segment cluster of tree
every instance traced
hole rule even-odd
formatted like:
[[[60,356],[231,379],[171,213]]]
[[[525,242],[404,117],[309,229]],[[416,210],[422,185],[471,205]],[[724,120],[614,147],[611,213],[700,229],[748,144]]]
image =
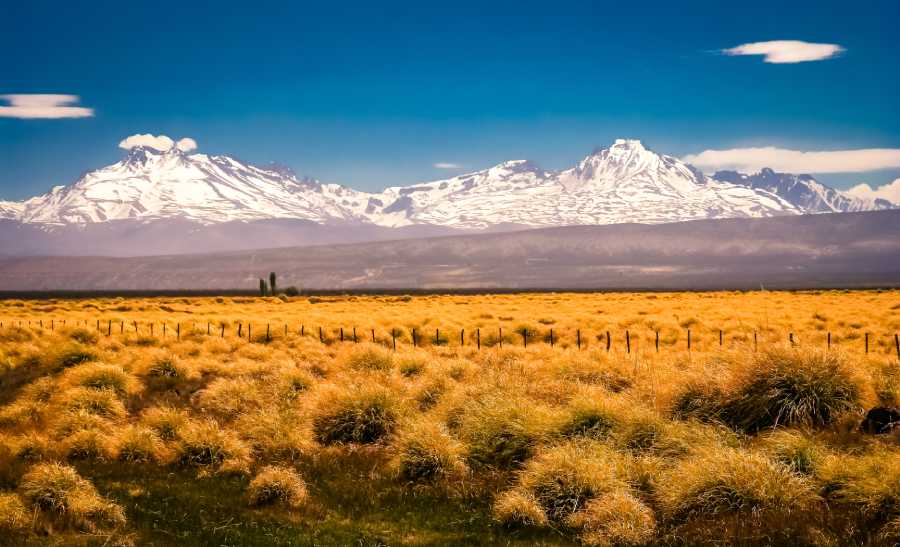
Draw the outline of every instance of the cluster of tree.
[[[294,286],[290,286],[279,292],[277,284],[276,272],[270,272],[268,283],[265,278],[259,278],[259,286],[260,296],[276,296],[280,294],[283,294],[287,296],[295,296],[299,295],[299,290]]]

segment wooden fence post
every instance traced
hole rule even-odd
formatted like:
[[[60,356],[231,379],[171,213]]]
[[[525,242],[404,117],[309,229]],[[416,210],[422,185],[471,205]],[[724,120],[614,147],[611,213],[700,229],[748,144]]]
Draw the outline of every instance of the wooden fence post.
[[[689,329],[687,329],[687,348],[690,353],[691,350],[691,330]]]
[[[414,348],[417,347],[417,341],[416,330],[414,327],[412,330],[412,339]]]
[[[267,323],[266,334],[266,340],[267,342],[270,341],[270,325],[271,324]]]
[[[138,332],[138,325],[136,320],[132,322],[135,330],[136,335]]]
[[[499,327],[499,348],[502,349],[503,339],[502,331],[502,327]]]
[[[655,347],[657,354],[659,351],[659,333],[658,329],[655,333]]]
[[[609,352],[611,348],[611,341],[610,332],[606,330],[606,351]]]
[[[393,351],[396,351],[396,332],[394,328],[392,328],[391,331],[392,341]]]
[[[151,322],[149,326],[150,332],[150,336],[153,337],[154,329],[154,323]]]
[[[284,324],[284,337],[287,338],[288,334],[288,325],[286,324]]]
[[[110,336],[111,334],[111,319],[110,321],[109,319],[108,324],[107,336]]]
[[[252,342],[252,323],[248,322],[248,342]]]
[[[464,338],[464,329],[461,329],[460,334],[460,345],[461,347],[465,345]]]
[[[827,334],[827,345],[826,349],[829,350],[830,350],[831,346],[831,335],[830,330]]]
[[[301,336],[305,336],[305,325],[303,324],[301,324],[300,334]]]
[[[789,341],[791,346],[793,347],[794,345],[794,336],[792,332],[790,332],[789,335]]]
[[[480,340],[480,329],[476,329],[476,336],[477,350],[480,350],[480,345],[481,347]]]
[[[176,330],[177,340],[180,340],[180,322],[176,324]]]
[[[630,353],[630,334],[628,330],[626,330],[626,343],[627,353],[631,354]]]
[[[720,347],[723,346],[723,332],[720,328],[719,333],[719,345]]]
[[[435,340],[434,344],[436,345],[440,345],[439,329],[436,328]]]
[[[865,336],[865,353],[868,354],[869,352],[869,334],[870,333],[866,332],[864,338]]]
[[[371,329],[372,338],[372,342],[375,343],[376,343],[375,329]]]
[[[343,342],[344,342],[344,331],[342,326],[340,329],[340,341]]]
[[[211,324],[208,320],[207,325],[207,335],[210,335],[211,333]]]
[[[576,330],[577,349],[581,350],[581,338],[580,329]]]
[[[120,334],[124,334],[124,321],[121,321],[120,324]]]
[[[242,338],[242,323],[239,323],[238,327],[238,331],[237,334],[239,338]]]
[[[224,338],[225,330],[225,326],[224,321],[221,325],[221,338]],[[152,329],[152,326],[151,327]]]
[[[523,328],[522,334],[523,340],[523,345],[526,349],[527,347],[527,328]]]
[[[553,334],[553,330],[551,327],[550,332],[550,343],[551,349],[554,345],[554,339]]]
[[[320,325],[319,330],[319,338],[321,343],[324,343],[323,332],[322,333],[322,328]]]
[[[898,359],[899,361],[900,359],[900,336],[896,332],[894,336],[896,354]]]
[[[352,329],[353,339],[354,343],[358,343],[357,335],[356,331],[356,327],[353,327]]]
[[[757,352],[758,350],[758,346],[757,333],[755,330],[753,334],[754,338],[754,352]]]

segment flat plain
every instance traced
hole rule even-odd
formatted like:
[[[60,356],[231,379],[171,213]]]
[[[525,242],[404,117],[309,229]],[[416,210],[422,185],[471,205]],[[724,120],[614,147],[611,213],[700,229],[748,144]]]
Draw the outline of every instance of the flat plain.
[[[859,427],[868,409],[897,407],[900,397],[900,291],[696,292],[692,293],[532,293],[512,294],[3,300],[0,309],[0,544],[266,545],[527,544],[654,545],[719,544],[893,545],[900,537],[900,435]]]

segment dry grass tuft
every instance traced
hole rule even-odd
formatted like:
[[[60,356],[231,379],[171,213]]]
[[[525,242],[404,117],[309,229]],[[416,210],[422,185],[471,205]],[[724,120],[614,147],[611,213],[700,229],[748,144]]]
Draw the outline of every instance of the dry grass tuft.
[[[579,538],[585,545],[598,546],[641,545],[649,543],[656,535],[656,520],[652,510],[645,504],[625,490],[616,490],[603,495],[599,498],[588,501],[584,509],[571,515],[566,521],[567,526],[579,530]]]
[[[380,441],[393,432],[397,422],[399,402],[395,394],[386,388],[378,385],[351,386],[345,390],[328,390],[320,396],[313,418],[313,430],[316,441],[324,445],[340,443],[349,443],[370,444]]]
[[[303,506],[308,497],[306,485],[301,476],[294,469],[276,466],[267,466],[260,470],[247,487],[247,496],[251,506],[261,506],[280,503],[293,507]]]

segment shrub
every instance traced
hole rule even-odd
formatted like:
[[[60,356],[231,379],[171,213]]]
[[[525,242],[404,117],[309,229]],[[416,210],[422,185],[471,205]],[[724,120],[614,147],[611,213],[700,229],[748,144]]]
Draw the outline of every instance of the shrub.
[[[529,494],[517,489],[502,493],[498,496],[493,505],[493,518],[504,525],[512,527],[519,526],[544,526],[548,524],[548,519],[543,509],[534,497]]]
[[[624,480],[627,476],[626,463],[621,456],[609,449],[593,443],[570,442],[546,450],[527,463],[519,478],[519,486],[533,495],[551,521],[562,522],[569,516],[583,508],[587,501],[605,493],[619,489],[628,489]]]
[[[313,419],[313,431],[316,441],[324,445],[339,443],[358,443],[365,444],[377,442],[393,431],[397,420],[397,406],[393,394],[386,389],[379,386],[350,387],[344,392],[330,391],[320,401]]]
[[[308,495],[305,482],[295,470],[289,468],[276,466],[268,466],[263,468],[249,484],[247,494],[251,506],[261,506],[276,503],[282,503],[294,507],[302,505],[306,500]]]
[[[786,467],[771,461],[763,455],[729,448],[718,447],[700,451],[685,459],[666,474],[658,488],[659,503],[672,525],[693,531],[692,537],[700,538],[732,536],[735,540],[748,541],[752,538],[766,542],[779,542],[802,535],[809,524],[809,512],[820,501],[808,482],[794,474]]]
[[[586,545],[606,546],[619,545],[642,545],[651,541],[654,537],[656,529],[656,520],[651,509],[625,490],[616,490],[589,501],[584,509],[571,515],[565,523],[570,527],[580,530],[579,539]]]
[[[27,532],[31,526],[31,518],[18,495],[11,493],[6,493],[0,492],[0,534],[10,536]]]
[[[399,475],[403,480],[411,482],[429,482],[458,476],[465,472],[466,467],[463,461],[464,447],[460,442],[453,438],[442,424],[431,421],[423,421],[413,425],[408,431],[401,434],[398,444]]]
[[[80,476],[74,468],[56,463],[35,464],[23,477],[20,486],[21,495],[36,508],[67,523],[86,531],[92,531],[105,526],[119,526],[125,524],[125,517],[121,507],[102,498],[91,483]]]
[[[729,395],[722,416],[728,424],[742,431],[755,432],[765,428],[796,425],[811,426],[821,426],[831,424],[840,413],[858,409],[860,404],[861,390],[858,382],[842,358],[833,353],[778,349],[760,353],[750,367],[745,371],[734,392]]]

